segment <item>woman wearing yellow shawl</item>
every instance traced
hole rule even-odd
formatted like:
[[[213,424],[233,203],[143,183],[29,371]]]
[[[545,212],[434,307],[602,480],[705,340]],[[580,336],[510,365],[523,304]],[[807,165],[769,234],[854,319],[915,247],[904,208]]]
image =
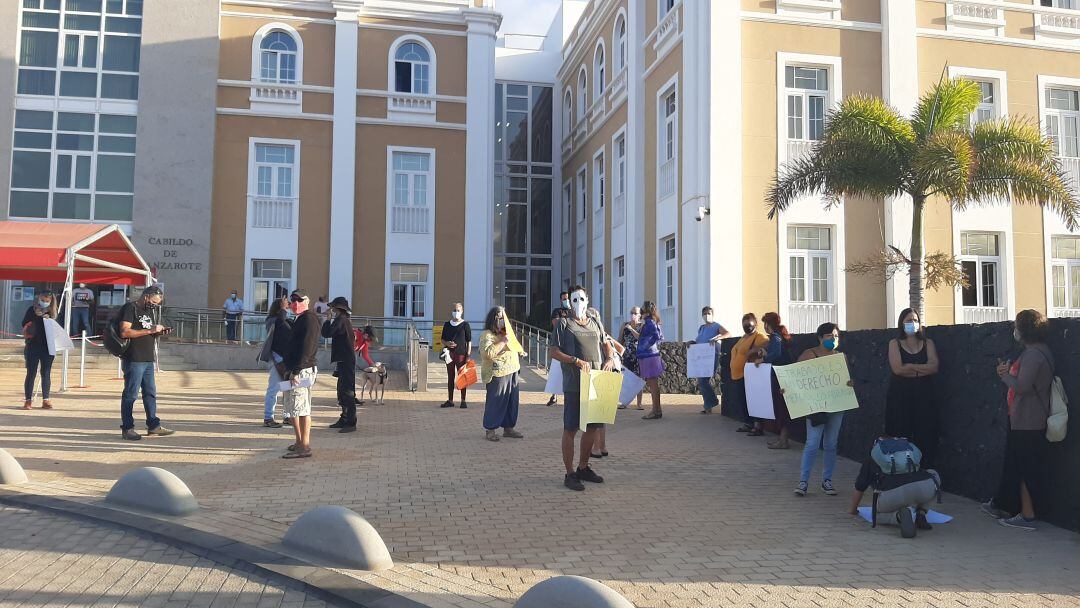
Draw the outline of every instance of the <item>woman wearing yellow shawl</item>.
[[[484,332],[480,340],[481,368],[481,380],[486,386],[486,397],[483,423],[486,431],[486,440],[493,441],[501,440],[496,430],[502,427],[502,437],[520,439],[524,435],[515,430],[519,407],[518,373],[520,369],[519,357],[524,355],[524,350],[515,335],[503,307],[497,306],[490,310],[485,319]]]

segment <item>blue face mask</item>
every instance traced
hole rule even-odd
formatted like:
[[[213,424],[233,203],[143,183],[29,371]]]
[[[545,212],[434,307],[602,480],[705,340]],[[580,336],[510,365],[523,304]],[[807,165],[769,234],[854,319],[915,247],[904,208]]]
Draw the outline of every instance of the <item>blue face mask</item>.
[[[919,330],[919,323],[917,322],[909,321],[904,323],[904,328],[905,334],[911,336],[916,334]]]
[[[826,349],[831,350],[835,350],[838,346],[838,340],[835,338],[829,338],[824,340],[822,344]]]

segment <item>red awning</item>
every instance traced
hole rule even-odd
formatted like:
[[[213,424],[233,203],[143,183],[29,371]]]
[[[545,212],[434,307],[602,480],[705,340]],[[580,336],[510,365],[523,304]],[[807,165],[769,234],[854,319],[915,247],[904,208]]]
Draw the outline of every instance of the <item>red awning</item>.
[[[117,225],[0,221],[0,279],[62,283],[67,281],[69,259],[74,265],[72,281],[76,283],[142,285],[150,284],[152,277],[149,267]]]

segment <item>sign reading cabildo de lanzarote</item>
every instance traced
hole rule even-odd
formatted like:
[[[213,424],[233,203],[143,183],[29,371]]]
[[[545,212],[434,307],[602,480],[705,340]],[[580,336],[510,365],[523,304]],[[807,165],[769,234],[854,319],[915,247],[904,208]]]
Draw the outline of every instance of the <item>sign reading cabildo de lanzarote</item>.
[[[848,385],[850,378],[845,355],[839,354],[815,358],[794,364],[772,368],[784,393],[784,397],[791,418],[797,418],[820,412],[837,412],[859,408],[854,389]]]

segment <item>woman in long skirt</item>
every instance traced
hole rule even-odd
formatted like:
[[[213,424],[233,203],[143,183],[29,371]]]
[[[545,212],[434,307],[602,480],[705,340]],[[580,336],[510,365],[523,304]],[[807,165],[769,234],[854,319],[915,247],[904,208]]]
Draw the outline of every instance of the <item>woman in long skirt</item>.
[[[501,427],[503,437],[518,439],[523,438],[523,434],[515,430],[519,408],[518,373],[520,369],[519,357],[522,353],[518,350],[517,341],[513,339],[504,307],[498,306],[490,310],[485,320],[484,331],[480,341],[481,367],[481,381],[486,384],[486,397],[483,423],[486,431],[486,440],[493,441],[501,440],[496,430]]]

